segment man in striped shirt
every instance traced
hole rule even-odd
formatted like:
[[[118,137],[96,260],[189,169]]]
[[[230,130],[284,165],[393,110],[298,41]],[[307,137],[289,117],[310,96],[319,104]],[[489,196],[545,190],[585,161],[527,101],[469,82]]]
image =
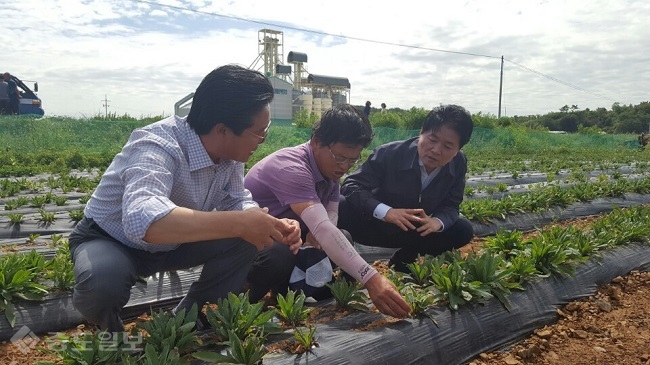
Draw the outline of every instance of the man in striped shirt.
[[[226,65],[216,69],[206,76],[196,90],[189,115],[185,118],[173,116],[134,131],[129,140],[107,169],[84,211],[85,216],[70,236],[70,249],[73,260],[76,283],[73,295],[73,305],[89,321],[111,332],[124,331],[119,313],[129,300],[131,288],[138,277],[151,275],[157,272],[182,269],[203,265],[199,279],[191,284],[187,293],[175,310],[188,309],[194,304],[202,305],[224,297],[230,292],[239,293],[258,250],[279,242],[296,250],[302,244],[299,225],[295,220],[274,218],[256,204],[243,184],[244,164],[264,140],[270,124],[269,104],[273,98],[274,90],[268,79],[258,72],[234,65]]]

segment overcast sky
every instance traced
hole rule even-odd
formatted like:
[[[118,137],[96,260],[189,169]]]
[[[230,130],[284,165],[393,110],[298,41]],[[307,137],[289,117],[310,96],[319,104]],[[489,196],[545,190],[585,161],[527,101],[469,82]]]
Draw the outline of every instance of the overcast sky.
[[[229,63],[252,66],[258,55],[258,31],[264,27],[284,32],[284,62],[290,50],[308,54],[307,70],[314,74],[349,78],[351,85],[350,102],[359,106],[370,100],[377,108],[383,101],[390,107],[430,107],[450,103],[462,104],[471,112],[498,114],[501,55],[504,59],[502,115],[546,114],[568,104],[582,109],[603,107],[610,110],[613,103],[634,104],[650,100],[650,1],[614,0],[567,1],[413,0],[387,1],[332,0],[322,1],[266,0],[248,1],[160,0],[153,2],[126,0],[0,0],[0,45],[0,72],[9,71],[24,80],[37,81],[46,115],[90,116],[104,112],[103,97],[108,98],[108,111],[135,116],[172,114],[174,102],[195,90],[204,76],[218,66]]]

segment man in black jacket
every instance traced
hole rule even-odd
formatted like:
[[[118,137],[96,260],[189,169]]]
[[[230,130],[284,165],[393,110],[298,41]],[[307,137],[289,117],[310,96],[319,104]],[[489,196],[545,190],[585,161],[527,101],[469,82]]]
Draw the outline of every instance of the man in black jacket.
[[[394,265],[396,270],[407,272],[407,264],[414,261],[418,255],[436,255],[466,245],[473,237],[473,228],[468,220],[459,216],[459,206],[463,199],[467,166],[467,160],[461,149],[470,139],[473,129],[471,115],[462,107],[455,105],[445,105],[433,109],[428,115],[421,129],[419,136],[403,141],[390,142],[376,148],[360,168],[346,178],[341,189],[341,202],[339,208],[339,227],[349,231],[356,242],[369,246],[399,248],[390,260],[389,265]]]

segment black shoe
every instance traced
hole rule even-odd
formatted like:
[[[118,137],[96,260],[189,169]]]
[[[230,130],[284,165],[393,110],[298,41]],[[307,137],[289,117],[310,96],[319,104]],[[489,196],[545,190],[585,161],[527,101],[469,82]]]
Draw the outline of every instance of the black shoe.
[[[194,327],[194,331],[201,332],[207,331],[211,329],[212,329],[212,327],[209,322],[206,315],[203,311],[199,311],[198,313],[196,322]]]
[[[206,315],[200,307],[198,310],[197,316],[193,330],[194,331],[200,332],[208,330],[212,328],[208,320]],[[185,309],[186,313],[192,308],[180,308],[177,305],[171,312],[174,316],[183,309]]]

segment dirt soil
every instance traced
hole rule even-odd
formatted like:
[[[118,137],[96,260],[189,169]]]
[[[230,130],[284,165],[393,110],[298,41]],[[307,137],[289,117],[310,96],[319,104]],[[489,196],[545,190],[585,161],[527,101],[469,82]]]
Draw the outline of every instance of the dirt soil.
[[[521,364],[548,365],[561,365],[568,364],[581,365],[650,364],[650,272],[633,272],[627,276],[615,278],[613,282],[600,288],[596,294],[584,300],[572,302],[558,310],[559,319],[557,323],[537,330],[528,338],[502,351],[481,354],[469,365],[517,365]],[[36,333],[35,337],[27,336],[13,343],[9,341],[0,344],[0,364],[7,365],[32,364],[37,361],[55,361],[54,357],[48,356],[35,349],[38,345],[45,348],[44,335]],[[71,329],[69,333],[83,330],[83,325],[78,329]]]
[[[524,364],[549,365],[572,364],[576,365],[621,364],[650,364],[650,272],[633,272],[626,276],[615,278],[612,282],[600,288],[596,294],[584,300],[572,302],[557,311],[560,319],[554,324],[537,330],[530,337],[503,351],[480,354],[470,365],[511,365]]]
[[[586,299],[569,303],[557,311],[559,319],[556,323],[537,330],[527,338],[502,350],[488,353],[482,353],[468,364],[473,365],[516,365],[523,364],[546,365],[562,365],[567,364],[582,365],[650,364],[650,272],[633,272],[623,277],[617,277],[609,284],[602,286],[597,293]],[[54,357],[41,353],[36,347],[47,347],[45,340],[47,334],[26,333],[11,341],[0,343],[0,364],[5,365],[32,364],[37,361],[55,361]],[[83,325],[66,332],[71,333],[78,332],[84,329]],[[567,223],[577,225],[585,224],[586,220]],[[480,243],[476,241],[471,245],[475,247]],[[292,352],[288,348],[282,350]]]

